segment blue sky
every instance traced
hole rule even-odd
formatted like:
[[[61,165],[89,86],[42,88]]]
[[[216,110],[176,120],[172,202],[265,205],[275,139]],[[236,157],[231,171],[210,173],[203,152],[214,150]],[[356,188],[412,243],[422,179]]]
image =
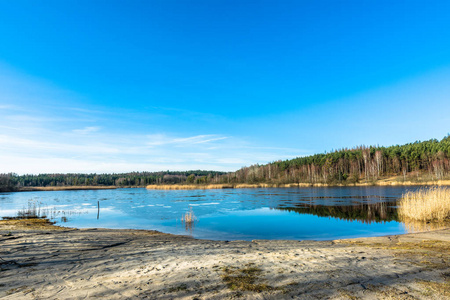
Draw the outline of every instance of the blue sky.
[[[56,172],[115,172],[202,169],[227,171],[250,165],[360,145],[390,145],[443,137],[450,132],[450,2],[446,1],[89,1],[16,1],[0,1],[0,172],[33,173]]]

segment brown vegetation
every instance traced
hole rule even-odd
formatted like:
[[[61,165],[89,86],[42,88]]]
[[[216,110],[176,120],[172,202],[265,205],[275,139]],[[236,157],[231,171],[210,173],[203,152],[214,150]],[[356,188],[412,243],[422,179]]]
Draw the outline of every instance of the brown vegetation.
[[[23,187],[18,190],[21,191],[55,191],[74,190],[94,190],[111,189],[115,189],[118,187],[114,186],[50,186],[48,187]]]
[[[423,189],[413,192],[409,192],[403,195],[399,203],[399,216],[403,219],[411,219],[421,221],[435,221],[442,222],[450,219],[450,189],[446,187],[434,187],[429,189]]]
[[[184,190],[207,189],[220,189],[243,188],[288,188],[311,187],[344,186],[346,184],[332,183],[328,184],[324,183],[290,183],[286,184],[268,183],[247,184],[244,183],[240,184],[205,184],[201,185],[197,184],[180,184],[158,185],[147,185],[146,189],[163,190]],[[380,186],[429,186],[443,186],[450,185],[450,180],[429,181],[419,182],[413,182],[409,181],[403,182],[391,178],[383,180],[367,183],[356,183],[351,186],[373,186],[371,185]]]
[[[261,277],[262,272],[261,268],[256,267],[251,262],[241,269],[234,267],[225,267],[222,269],[223,271],[222,279],[230,290],[245,291],[258,292],[269,291],[275,289],[272,287],[267,285]]]
[[[190,224],[194,223],[197,219],[197,218],[194,213],[192,209],[192,207],[191,206],[188,212],[187,212],[182,216],[181,221],[185,223],[186,224]]]

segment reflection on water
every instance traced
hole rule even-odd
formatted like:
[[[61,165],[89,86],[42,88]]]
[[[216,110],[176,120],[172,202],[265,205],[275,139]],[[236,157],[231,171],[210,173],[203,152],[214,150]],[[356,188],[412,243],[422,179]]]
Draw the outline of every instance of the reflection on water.
[[[27,207],[23,206],[23,208],[18,210],[16,214],[12,216],[0,216],[6,219],[48,219],[52,221],[56,221],[59,220],[64,223],[68,222],[68,217],[73,216],[77,216],[83,214],[87,214],[87,212],[79,209],[75,210],[69,209],[64,209],[64,206],[59,208],[59,210],[57,206],[50,207],[44,203],[40,201],[32,200],[28,200]]]
[[[283,239],[315,239],[319,240],[405,233],[416,225],[402,224],[398,219],[395,206],[396,200],[407,190],[414,190],[414,187],[336,187],[334,188],[293,188],[214,190],[176,190],[172,191],[137,189],[98,190],[92,191],[55,191],[0,194],[0,217],[16,216],[20,210],[35,210],[37,215],[45,215],[60,225],[81,228],[95,227],[108,228],[150,229],[175,234],[189,234],[197,238],[222,240]],[[195,221],[185,223],[185,214],[191,210],[195,215]]]
[[[450,222],[433,222],[419,221],[411,219],[404,219],[402,220],[401,221],[405,228],[408,233],[421,232],[449,228],[450,226]]]
[[[420,221],[412,219],[400,219],[397,212],[397,207],[395,202],[381,202],[373,204],[362,204],[347,206],[334,206],[316,205],[298,204],[297,207],[292,208],[288,207],[278,207],[273,209],[284,211],[293,212],[300,214],[307,214],[321,217],[336,218],[340,220],[353,221],[360,222],[366,224],[391,222],[392,221],[401,222],[408,233],[428,231],[449,228],[450,224],[449,222],[434,222]]]
[[[398,221],[397,208],[396,210],[395,203],[379,202],[380,203],[368,204],[363,203],[356,205],[334,206],[299,204],[295,207],[278,207],[274,209],[302,214],[309,214],[321,217],[331,217],[348,221],[357,221],[366,224],[370,224],[374,222],[383,223],[393,221]]]

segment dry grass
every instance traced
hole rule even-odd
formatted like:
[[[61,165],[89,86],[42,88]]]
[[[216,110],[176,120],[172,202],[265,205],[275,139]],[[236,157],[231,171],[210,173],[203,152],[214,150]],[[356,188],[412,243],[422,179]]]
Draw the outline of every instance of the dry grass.
[[[231,189],[238,188],[236,189],[245,188],[272,188],[281,187],[285,188],[294,187],[307,187],[312,186],[312,184],[306,183],[302,183],[296,184],[298,183],[286,184],[276,184],[261,183],[257,184],[203,184],[196,185],[198,184],[190,184],[192,185],[184,184],[171,184],[163,185],[165,184],[157,185],[150,185],[146,186],[147,189],[162,190],[187,190],[208,189]],[[316,185],[319,186],[326,186],[324,185]]]
[[[399,208],[398,212],[401,219],[409,219],[421,221],[434,221],[443,222],[450,218],[450,189],[446,187],[433,187],[428,189],[422,189],[415,192],[409,192],[403,195],[399,203]]]
[[[22,208],[24,209],[18,211],[17,216],[18,219],[25,219],[42,218],[46,218],[46,216],[43,210],[41,212],[41,205],[42,204],[30,201],[28,203],[28,208]]]
[[[274,288],[262,282],[261,275],[263,271],[259,268],[254,266],[250,263],[251,264],[247,264],[245,268],[241,269],[234,267],[224,267],[223,270],[222,280],[226,283],[227,287],[232,290],[243,291],[261,292],[273,290]]]
[[[422,280],[417,281],[417,282],[424,290],[422,293],[426,296],[435,297],[435,299],[450,299],[450,279],[446,278],[445,278],[443,282],[428,281]]]
[[[280,183],[267,183],[247,184],[243,183],[241,184],[170,184],[148,185],[146,187],[147,189],[162,190],[186,190],[209,189],[220,189],[243,188],[288,188],[311,187],[347,186],[344,184],[337,184],[315,183],[290,183],[286,184]],[[421,182],[401,181],[397,181],[391,178],[392,179],[384,179],[369,183],[364,182],[352,184],[352,185],[357,186],[411,186],[423,185],[424,186],[430,185],[437,186],[450,186],[450,180],[428,181]]]
[[[72,230],[63,227],[55,226],[53,222],[52,222],[47,219],[31,218],[33,219],[8,219],[0,220],[0,225],[3,231],[4,230],[18,228],[22,230],[23,229],[34,229],[57,230]]]
[[[375,293],[376,297],[376,299],[391,300],[410,300],[417,299],[406,292],[395,287],[381,284],[368,284],[367,287],[368,290]]]
[[[147,189],[162,190],[186,190],[207,189],[218,189],[233,188],[234,186],[230,184],[219,184],[199,185],[187,185],[177,184],[173,184],[171,185],[150,185],[146,186]]]
[[[113,186],[58,186],[50,187],[52,186],[48,187],[23,187],[18,190],[21,191],[55,191],[76,190],[96,190],[111,189],[115,189],[119,187]]]
[[[190,207],[189,211],[184,214],[181,218],[181,221],[186,224],[190,224],[194,223],[197,219],[197,218],[194,213],[192,207]]]

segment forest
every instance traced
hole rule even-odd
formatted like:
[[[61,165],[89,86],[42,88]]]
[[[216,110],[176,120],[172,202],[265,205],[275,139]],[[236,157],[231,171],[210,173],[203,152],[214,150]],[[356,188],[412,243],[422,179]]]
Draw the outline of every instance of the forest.
[[[429,181],[449,179],[450,171],[450,134],[441,140],[433,139],[426,141],[386,147],[374,146],[360,146],[349,149],[342,149],[330,152],[259,165],[244,167],[234,172],[201,171],[203,170],[176,172],[172,171],[150,172],[136,172],[117,174],[48,174],[30,175],[0,174],[0,191],[10,191],[26,187],[71,186],[115,186],[119,187],[136,186],[145,186],[151,184],[236,184],[241,183],[256,184],[260,183],[281,184],[297,183],[352,184],[361,182],[374,183],[382,179],[395,177],[398,181]]]
[[[256,165],[242,168],[235,172],[228,173],[220,178],[223,182],[232,183],[277,183],[281,184],[294,183],[304,183],[349,184],[363,182],[373,183],[383,178],[394,177],[398,180],[407,181],[430,181],[448,179],[450,170],[450,134],[441,140],[433,139],[426,141],[386,147],[374,146],[361,146],[350,149],[341,149],[328,153],[318,154],[281,161],[277,161],[263,165]]]
[[[120,187],[143,186],[150,184],[172,184],[189,182],[194,183],[200,183],[210,181],[214,178],[225,174],[225,172],[194,170],[192,171],[179,172],[173,171],[149,172],[135,172],[116,174],[49,174],[29,175],[5,174],[0,174],[0,192],[13,191],[25,187],[38,187],[61,186],[115,186]]]

